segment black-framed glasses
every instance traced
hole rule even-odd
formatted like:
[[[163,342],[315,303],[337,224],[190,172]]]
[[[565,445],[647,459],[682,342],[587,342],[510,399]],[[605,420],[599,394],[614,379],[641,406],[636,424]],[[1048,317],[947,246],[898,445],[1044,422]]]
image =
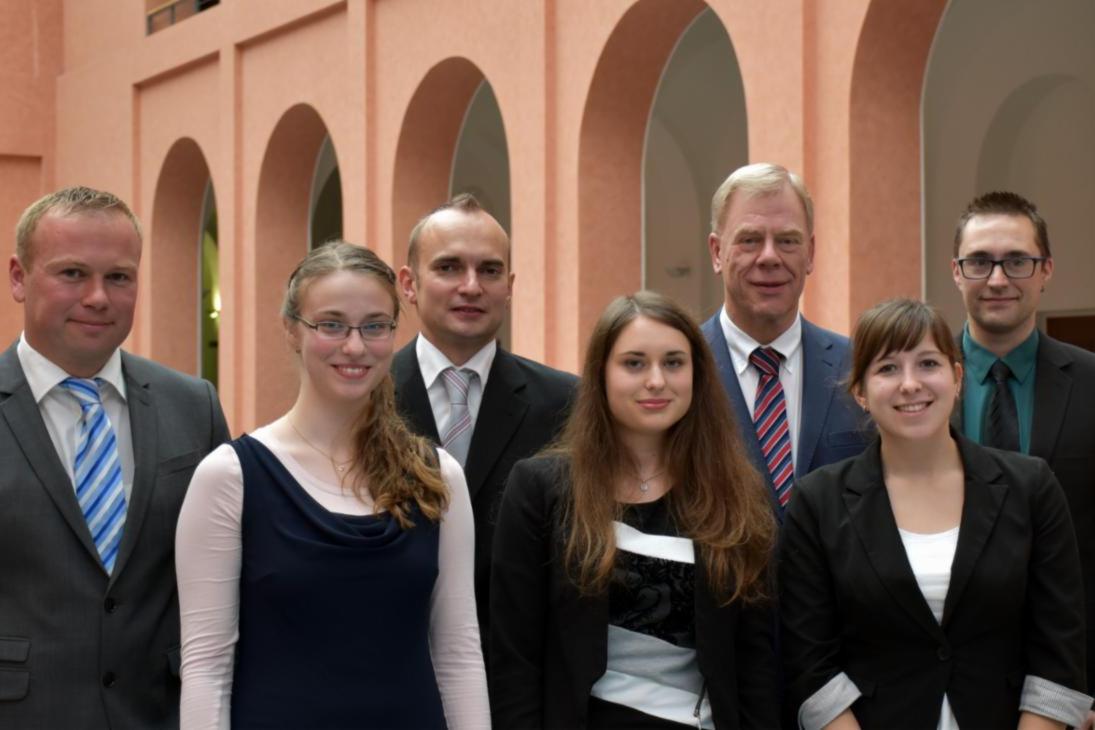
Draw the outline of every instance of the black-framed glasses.
[[[337,321],[321,321],[313,323],[299,316],[294,316],[293,318],[315,331],[318,337],[327,340],[343,340],[349,337],[351,331],[357,330],[364,340],[378,341],[391,337],[397,326],[396,322],[389,320],[375,320],[356,326]]]
[[[975,280],[989,279],[995,267],[1000,266],[1006,277],[1010,279],[1024,279],[1032,277],[1035,272],[1038,263],[1046,261],[1048,257],[1032,256],[1015,256],[1002,259],[992,259],[981,256],[956,259],[963,278]]]

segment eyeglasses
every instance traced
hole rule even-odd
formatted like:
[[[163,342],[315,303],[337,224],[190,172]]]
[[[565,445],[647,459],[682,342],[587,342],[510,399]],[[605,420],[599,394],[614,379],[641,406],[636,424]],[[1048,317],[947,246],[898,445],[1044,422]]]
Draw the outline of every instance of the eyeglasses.
[[[364,340],[378,341],[390,338],[397,325],[393,320],[376,320],[355,326],[336,321],[322,321],[314,323],[295,315],[293,318],[315,331],[318,337],[325,340],[342,340],[347,339],[352,331],[357,330]]]
[[[1022,256],[1017,256],[996,260],[985,257],[972,257],[956,259],[963,277],[972,280],[980,280],[990,278],[995,267],[999,265],[1007,278],[1012,279],[1024,279],[1032,277],[1039,262],[1044,262],[1048,257]]]

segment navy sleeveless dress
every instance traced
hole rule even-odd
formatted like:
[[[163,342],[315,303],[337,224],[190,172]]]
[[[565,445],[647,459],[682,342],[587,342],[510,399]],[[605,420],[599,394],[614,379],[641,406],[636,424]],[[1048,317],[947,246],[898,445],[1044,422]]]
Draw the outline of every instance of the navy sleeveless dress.
[[[413,529],[403,530],[389,514],[358,516],[330,513],[314,500],[262,443],[246,435],[233,442],[243,474],[242,547],[239,606],[239,636],[236,651],[231,708],[232,728],[445,728],[445,722],[428,643],[430,600],[438,568],[439,524],[428,521],[415,508]]]

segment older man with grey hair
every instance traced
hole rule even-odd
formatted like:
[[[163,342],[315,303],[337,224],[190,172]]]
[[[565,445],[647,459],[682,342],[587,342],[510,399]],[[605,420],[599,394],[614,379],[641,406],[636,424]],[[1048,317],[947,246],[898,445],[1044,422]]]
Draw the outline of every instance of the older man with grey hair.
[[[799,312],[799,301],[814,260],[813,203],[801,177],[778,165],[758,162],[735,170],[716,191],[712,203],[712,227],[708,242],[714,271],[724,280],[725,305],[701,327],[712,349],[749,454],[769,484],[776,514],[780,519],[792,494],[793,480],[817,468],[861,452],[869,437],[862,414],[840,383],[848,371],[849,345],[847,338],[809,323]]]

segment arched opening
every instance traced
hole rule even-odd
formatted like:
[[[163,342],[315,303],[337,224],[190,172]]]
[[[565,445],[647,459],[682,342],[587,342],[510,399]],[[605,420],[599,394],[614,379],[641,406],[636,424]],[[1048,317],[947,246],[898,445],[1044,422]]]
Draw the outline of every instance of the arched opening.
[[[306,104],[298,104],[286,111],[275,127],[266,148],[260,170],[256,203],[254,269],[253,336],[260,345],[256,350],[256,357],[262,360],[254,369],[256,394],[254,423],[266,423],[287,410],[295,397],[297,380],[295,363],[288,351],[279,314],[282,294],[289,274],[309,249],[313,233],[314,213],[323,193],[313,196],[322,148],[328,136],[327,127],[314,108]]]
[[[650,112],[645,141],[642,184],[643,204],[643,267],[642,286],[672,296],[700,320],[705,319],[723,303],[722,281],[712,273],[707,243],[712,195],[730,172],[748,161],[748,141],[744,91],[736,56],[730,39],[718,16],[709,8],[701,12],[683,32],[663,70]]]
[[[946,0],[920,0],[913,2],[874,0],[868,9],[856,47],[851,90],[849,141],[849,224],[850,246],[848,262],[849,308],[851,322],[862,311],[881,300],[898,295],[919,296],[923,285],[920,261],[921,239],[920,101],[927,58]]]
[[[1059,0],[1051,13],[1021,0],[966,0],[949,4],[935,40],[923,92],[924,155],[925,287],[928,298],[943,309],[953,326],[964,322],[964,310],[950,275],[955,223],[964,208],[976,195],[996,189],[1012,190],[1032,200],[1047,220],[1056,269],[1041,302],[1043,318],[1066,314],[1095,314],[1095,293],[1088,284],[1095,271],[1095,247],[1091,247],[1088,209],[1095,198],[1095,144],[1087,130],[1095,113],[1095,48],[1090,41],[1095,32],[1095,5],[1085,0]]]
[[[309,226],[309,247],[313,248],[323,243],[343,237],[343,205],[340,173],[336,153],[329,134],[323,141],[316,159],[315,169],[311,186]]]
[[[465,192],[473,194],[490,214],[495,217],[512,240],[509,160],[505,130],[498,102],[490,83],[484,79],[479,85],[468,105],[452,157],[452,169],[449,190],[449,197]],[[508,312],[497,337],[506,348],[510,347],[510,317]]]
[[[203,205],[201,236],[199,243],[199,262],[200,306],[198,314],[199,328],[199,372],[201,377],[209,381],[216,387],[219,383],[219,333],[221,302],[218,235],[216,203],[212,180],[206,186]]]
[[[578,329],[574,334],[582,351],[591,328],[605,305],[614,297],[637,289],[642,285],[643,192],[644,147],[651,107],[665,65],[686,27],[709,6],[700,0],[641,0],[630,7],[617,24],[604,47],[593,76],[580,127],[578,178]]]
[[[165,157],[156,185],[145,253],[148,260],[148,284],[145,290],[149,300],[148,350],[151,358],[177,370],[193,374],[204,374],[204,353],[200,343],[203,337],[202,300],[204,258],[202,254],[205,235],[210,226],[205,203],[213,198],[209,169],[204,156],[194,139],[184,138],[173,143]]]

